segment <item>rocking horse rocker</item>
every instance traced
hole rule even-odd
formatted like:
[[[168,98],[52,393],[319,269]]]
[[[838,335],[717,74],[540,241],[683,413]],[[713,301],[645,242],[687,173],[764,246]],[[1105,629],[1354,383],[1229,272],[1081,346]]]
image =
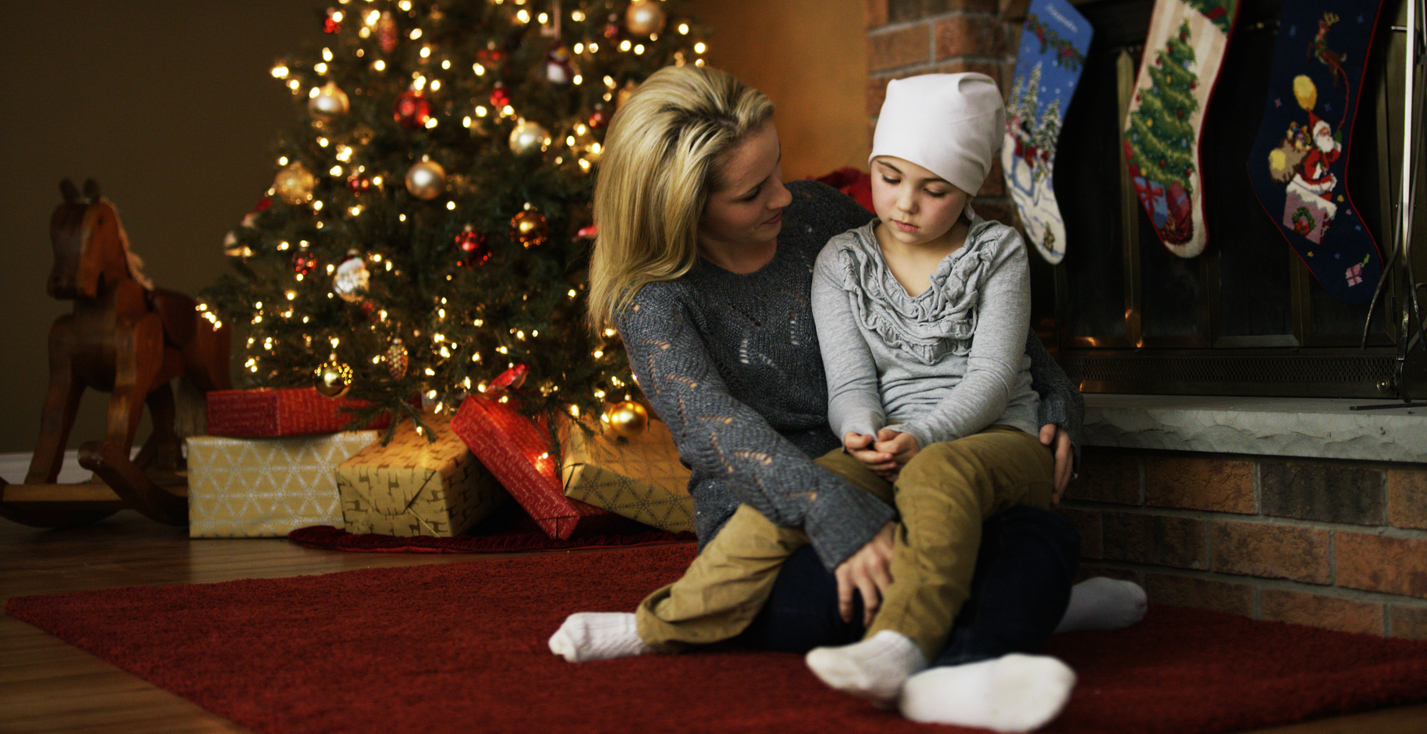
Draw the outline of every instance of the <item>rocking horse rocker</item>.
[[[101,197],[97,183],[86,181],[83,198],[68,179],[60,185],[64,201],[52,215],[51,232],[55,261],[46,289],[50,297],[75,300],[74,311],[55,320],[49,335],[50,380],[43,407],[40,435],[24,485],[10,485],[0,478],[0,516],[39,527],[67,527],[96,521],[127,507],[172,526],[188,523],[186,486],[177,473],[181,456],[171,380],[185,376],[199,392],[229,388],[229,336],[226,326],[214,327],[198,317],[195,300],[184,294],[152,287],[139,270],[142,263],[131,252],[113,205]],[[93,472],[105,483],[55,484],[81,395],[87,387],[110,393],[105,439],[82,444],[79,464]],[[150,410],[153,432],[135,458],[129,458],[144,403]]]

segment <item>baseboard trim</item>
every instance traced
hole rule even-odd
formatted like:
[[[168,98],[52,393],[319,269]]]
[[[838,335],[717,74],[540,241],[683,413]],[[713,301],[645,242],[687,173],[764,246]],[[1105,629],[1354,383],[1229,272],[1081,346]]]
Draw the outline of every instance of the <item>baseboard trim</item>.
[[[7,482],[14,484],[23,483],[28,472],[32,453],[0,453],[0,476]],[[65,452],[57,483],[80,483],[89,481],[93,474],[79,465],[77,449]]]

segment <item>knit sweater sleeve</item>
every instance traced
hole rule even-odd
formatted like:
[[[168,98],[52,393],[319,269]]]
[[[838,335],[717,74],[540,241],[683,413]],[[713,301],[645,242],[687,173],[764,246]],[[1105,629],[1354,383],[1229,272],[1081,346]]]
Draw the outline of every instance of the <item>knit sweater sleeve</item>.
[[[1074,452],[1074,464],[1077,469],[1080,465],[1081,448],[1084,443],[1083,424],[1084,404],[1083,397],[1074,383],[1048,352],[1035,333],[1030,331],[1027,338],[1026,353],[1031,359],[1030,369],[1033,387],[1040,396],[1039,418],[1041,425],[1056,424],[1069,434]]]
[[[773,428],[759,413],[733,395],[718,370],[673,283],[655,283],[644,286],[620,320],[619,327],[635,378],[656,412],[670,428],[682,460],[698,474],[719,479],[743,501],[780,526],[803,528],[824,565],[831,570],[867,543],[895,514],[892,508],[821,467]]]

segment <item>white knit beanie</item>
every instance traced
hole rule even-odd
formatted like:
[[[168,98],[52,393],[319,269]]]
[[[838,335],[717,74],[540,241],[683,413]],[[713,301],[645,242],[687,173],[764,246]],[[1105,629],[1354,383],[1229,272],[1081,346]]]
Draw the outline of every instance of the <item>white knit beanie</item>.
[[[923,75],[889,82],[877,124],[869,163],[878,156],[893,156],[922,166],[972,196],[979,190],[1000,150],[1006,130],[1004,105],[1000,91],[988,76],[978,73]]]

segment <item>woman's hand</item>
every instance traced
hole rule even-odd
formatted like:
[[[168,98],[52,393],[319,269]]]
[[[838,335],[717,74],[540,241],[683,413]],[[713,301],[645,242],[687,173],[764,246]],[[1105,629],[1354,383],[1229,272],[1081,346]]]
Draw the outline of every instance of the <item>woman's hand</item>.
[[[1074,456],[1069,433],[1062,430],[1056,424],[1045,424],[1040,431],[1039,437],[1041,442],[1052,449],[1055,457],[1055,467],[1053,475],[1053,486],[1052,505],[1058,505],[1067,486],[1073,475]]]
[[[893,553],[893,535],[896,523],[888,522],[868,543],[840,564],[834,571],[837,582],[839,612],[845,622],[852,623],[854,591],[860,592],[864,607],[864,626],[869,626],[880,606],[882,597],[893,581],[889,568]]]

